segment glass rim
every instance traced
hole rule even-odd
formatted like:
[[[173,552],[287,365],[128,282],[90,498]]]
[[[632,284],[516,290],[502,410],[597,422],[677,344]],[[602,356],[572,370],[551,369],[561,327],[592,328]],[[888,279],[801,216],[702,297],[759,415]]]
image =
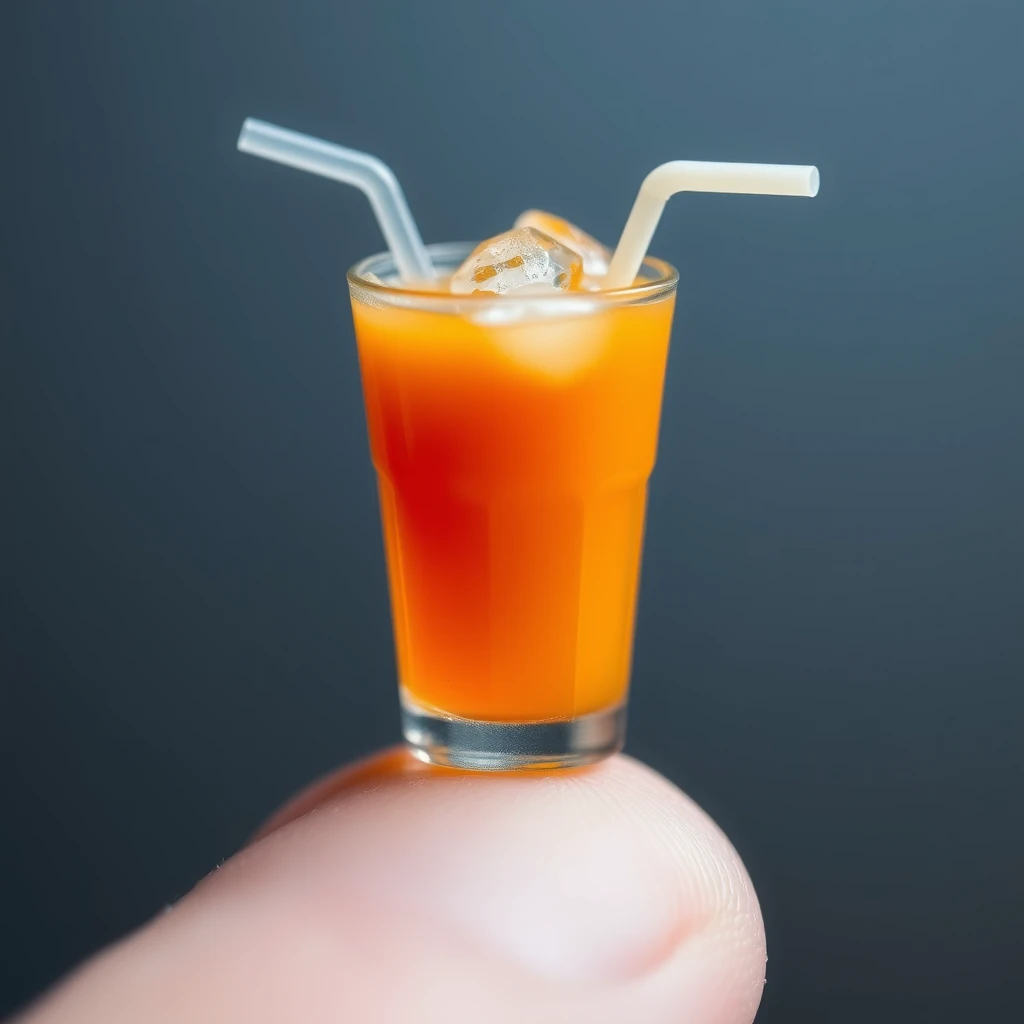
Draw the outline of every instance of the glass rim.
[[[367,279],[365,275],[372,272],[379,277],[378,270],[389,264],[394,272],[394,261],[390,252],[384,251],[364,258],[351,266],[346,273],[347,283],[376,296],[386,304],[389,298],[426,304],[449,303],[498,304],[511,303],[524,304],[587,300],[594,302],[647,302],[671,293],[678,285],[679,275],[675,267],[663,260],[647,255],[640,270],[651,275],[650,279],[622,288],[588,291],[561,291],[553,289],[551,294],[520,296],[514,292],[503,294],[481,292],[461,294],[415,287],[394,286]],[[459,256],[459,263],[479,242],[443,242],[427,245],[426,249],[436,263]]]

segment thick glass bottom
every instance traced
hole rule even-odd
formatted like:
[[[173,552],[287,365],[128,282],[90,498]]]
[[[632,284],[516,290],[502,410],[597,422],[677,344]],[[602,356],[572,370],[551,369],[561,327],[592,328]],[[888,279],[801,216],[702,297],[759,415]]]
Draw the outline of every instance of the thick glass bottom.
[[[596,762],[621,750],[625,736],[626,712],[624,703],[606,710],[566,720],[515,723],[472,720],[445,715],[419,707],[402,693],[402,720],[403,734],[414,756],[428,763],[483,771],[544,770],[582,766]]]

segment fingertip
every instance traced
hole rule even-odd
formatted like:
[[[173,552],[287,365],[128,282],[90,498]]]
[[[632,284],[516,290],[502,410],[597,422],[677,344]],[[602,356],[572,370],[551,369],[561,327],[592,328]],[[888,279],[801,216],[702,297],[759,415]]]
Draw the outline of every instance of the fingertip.
[[[366,871],[387,874],[387,888],[490,946],[542,974],[625,979],[649,973],[666,964],[695,937],[713,936],[723,946],[735,939],[735,950],[724,952],[733,972],[763,978],[764,938],[756,895],[738,855],[719,828],[697,805],[659,773],[625,755],[574,772],[479,773],[424,765],[399,747],[363,760],[322,780],[277,812],[262,832],[265,836],[306,816],[312,829],[319,814],[340,819],[374,837]]]
[[[262,830],[264,837],[239,854],[166,915],[72,980],[38,1020],[48,1023],[188,1020],[195,1024],[278,1024],[283,1020],[447,1020],[454,1016],[484,1016],[495,1024],[535,1019],[586,1020],[589,1024],[686,1020],[692,1024],[750,1024],[764,980],[764,938],[756,897],[739,858],[715,824],[686,796],[657,773],[630,758],[616,757],[584,771],[496,776],[432,768],[393,748],[327,777],[286,805]]]

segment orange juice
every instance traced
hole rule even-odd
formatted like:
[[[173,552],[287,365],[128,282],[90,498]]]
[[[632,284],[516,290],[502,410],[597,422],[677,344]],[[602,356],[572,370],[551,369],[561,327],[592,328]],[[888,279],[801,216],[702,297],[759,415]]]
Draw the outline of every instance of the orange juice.
[[[449,295],[392,305],[380,293],[365,302],[353,287],[353,308],[373,461],[377,471],[400,681],[405,699],[432,714],[493,722],[520,723],[569,719],[616,706],[625,699],[629,679],[648,478],[654,465],[665,367],[674,302],[674,274],[667,285],[641,303],[584,294],[581,309],[554,316],[519,316],[511,298],[456,306]]]

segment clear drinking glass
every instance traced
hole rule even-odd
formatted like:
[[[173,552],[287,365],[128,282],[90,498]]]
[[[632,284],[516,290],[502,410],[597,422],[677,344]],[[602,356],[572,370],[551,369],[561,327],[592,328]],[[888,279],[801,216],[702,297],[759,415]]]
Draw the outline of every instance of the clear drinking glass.
[[[453,295],[441,288],[389,286],[396,270],[389,254],[360,261],[348,274],[372,454],[377,473],[391,597],[404,735],[413,752],[427,762],[479,769],[574,766],[596,761],[622,748],[648,483],[654,465],[677,274],[670,265],[648,257],[632,287],[606,292]],[[452,243],[428,248],[439,273],[445,277],[461,264],[474,245]]]

